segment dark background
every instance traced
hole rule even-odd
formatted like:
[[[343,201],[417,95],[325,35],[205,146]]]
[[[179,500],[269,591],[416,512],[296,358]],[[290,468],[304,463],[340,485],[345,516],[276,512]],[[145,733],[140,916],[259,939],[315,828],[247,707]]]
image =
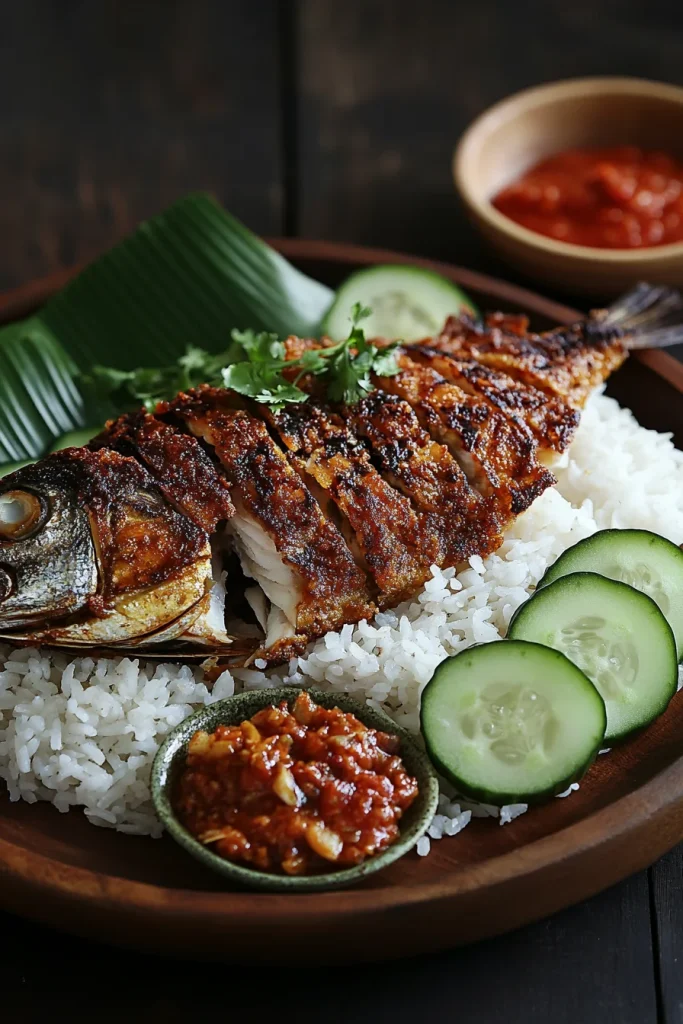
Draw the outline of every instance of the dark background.
[[[683,83],[683,3],[679,0],[222,0],[95,0],[0,0],[0,289],[96,254],[189,189],[209,189],[255,231],[270,235],[291,234],[393,247],[488,269],[492,266],[459,212],[449,167],[454,143],[469,121],[493,102],[520,88],[563,77],[598,74],[630,74]]]
[[[287,234],[374,244],[445,259],[516,279],[487,253],[461,215],[453,190],[449,164],[455,140],[470,120],[493,102],[522,87],[563,77],[625,73],[683,84],[683,3],[679,0],[467,0],[186,0],[176,3],[153,0],[0,0],[0,290],[92,256],[188,190],[209,189],[254,230],[269,235]],[[378,969],[288,970],[180,965],[67,938],[0,915],[0,1017],[9,1021],[118,1020],[210,1021],[220,1019],[346,1022],[421,1020],[561,1024],[683,1022],[683,857],[679,849],[650,870],[582,905],[513,935],[465,950]]]

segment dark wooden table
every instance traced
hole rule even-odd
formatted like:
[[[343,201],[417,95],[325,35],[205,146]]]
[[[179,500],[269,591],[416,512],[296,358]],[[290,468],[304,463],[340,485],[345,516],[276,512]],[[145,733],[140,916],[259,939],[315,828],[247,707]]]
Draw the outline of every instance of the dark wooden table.
[[[83,0],[0,0],[0,289],[94,255],[187,190],[210,189],[253,229],[269,235],[290,234],[381,245],[449,260],[516,279],[514,271],[497,264],[464,221],[453,194],[449,165],[453,142],[471,118],[511,91],[542,81],[583,74],[632,74],[683,83],[683,5],[677,0],[576,0],[562,5],[540,0],[419,0],[206,0],[87,3]],[[219,968],[170,962],[105,946],[67,937],[0,915],[0,1014],[5,1021],[200,1021],[229,1018],[220,996],[249,1023],[279,1012],[281,993],[295,994],[291,1013],[279,1019],[316,1022],[436,1019],[449,1021],[565,1024],[683,1022],[683,852],[679,849],[642,874],[576,908],[501,939],[434,957],[375,968],[281,971],[259,967]]]

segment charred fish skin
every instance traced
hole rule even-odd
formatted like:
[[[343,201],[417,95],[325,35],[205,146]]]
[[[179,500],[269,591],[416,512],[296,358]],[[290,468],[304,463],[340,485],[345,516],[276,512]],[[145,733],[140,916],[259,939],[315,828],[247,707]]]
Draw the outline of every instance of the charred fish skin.
[[[456,566],[475,553],[486,554],[496,549],[502,541],[502,532],[510,517],[508,498],[501,502],[490,494],[485,498],[469,484],[465,475],[446,445],[432,437],[420,422],[407,396],[391,394],[391,387],[382,391],[382,379],[376,378],[376,389],[354,406],[339,408],[339,416],[363,442],[371,459],[393,488],[405,495],[425,518],[423,530],[431,534],[429,551],[434,563],[441,566]],[[311,419],[310,412],[295,423],[286,420],[292,413],[290,407],[279,414],[278,425],[285,443],[294,452],[315,445],[315,435],[308,439],[302,425]],[[325,347],[327,341],[291,337],[286,340],[287,359],[297,359],[306,349]],[[299,386],[316,394],[316,380],[299,380]],[[323,406],[318,395],[312,404]],[[546,481],[555,482],[551,475],[545,474]],[[328,409],[327,423],[331,422]]]
[[[204,388],[181,397],[167,409],[187,424],[188,428],[214,451],[226,478],[237,514],[228,522],[247,573],[256,577],[275,608],[282,609],[287,622],[271,620],[265,640],[279,643],[289,637],[286,644],[299,649],[301,644],[292,638],[299,634],[308,637],[320,635],[345,623],[374,615],[375,610],[363,573],[359,570],[338,528],[325,517],[315,499],[272,438],[261,419],[232,405],[229,394],[218,389]]]
[[[373,377],[374,386],[386,395],[402,400],[413,409],[421,426],[436,441],[445,443],[462,466],[473,487],[489,500],[487,504],[496,506],[500,529],[505,528],[512,516],[522,513],[546,487],[555,484],[555,477],[536,460],[537,445],[527,425],[505,412],[489,408],[486,402],[465,392],[430,367],[421,365],[412,356],[412,345],[398,351],[399,374],[391,378]],[[297,358],[305,349],[325,347],[326,340],[287,338],[287,358]],[[423,344],[426,349],[434,344],[434,339],[427,339]],[[377,345],[387,344],[383,339],[376,339]],[[515,471],[521,469],[521,479],[516,478]]]
[[[231,518],[235,511],[230,498],[228,485],[195,438],[176,429],[151,414],[141,411],[120,418],[107,424],[105,431],[91,442],[90,449],[109,448],[139,460],[154,478],[157,486],[168,502],[210,535],[221,521]]]
[[[59,452],[2,480],[5,510],[20,492],[35,496],[46,510],[27,536],[8,536],[7,513],[0,528],[0,564],[13,581],[13,590],[0,604],[0,630],[11,638],[74,646],[129,642],[164,629],[182,618],[181,630],[194,608],[199,615],[210,577],[210,549],[206,533],[167,504],[147,472],[135,460],[106,449],[72,448]]]
[[[428,516],[416,511],[406,497],[388,483],[372,464],[367,450],[339,415],[312,400],[305,403],[293,404],[271,418],[279,436],[291,453],[308,486],[314,486],[333,502],[342,523],[343,532],[356,553],[357,559],[375,583],[379,607],[388,607],[413,595],[431,574],[430,567],[442,557],[440,539]]]
[[[509,522],[511,518],[526,510],[543,491],[555,483],[555,478],[537,459],[537,444],[526,427],[465,392],[431,368],[418,364],[407,352],[398,356],[400,371],[395,377],[379,378],[376,382],[381,388],[406,400],[415,411],[423,427],[436,439],[448,445],[477,489],[485,496],[497,502],[502,522]]]
[[[628,353],[621,339],[621,331],[603,327],[595,320],[582,321],[573,326],[539,334],[529,331],[527,317],[496,313],[479,322],[465,315],[448,319],[441,334],[427,342],[427,346],[460,359],[472,360],[484,366],[501,371],[554,397],[560,398],[575,408],[581,408],[593,390],[624,362]]]
[[[116,595],[141,589],[167,580],[195,561],[206,549],[207,533],[186,517],[178,513],[166,502],[149,473],[135,460],[108,449],[94,451],[84,448],[67,449],[63,459],[81,471],[80,498],[89,511],[102,571],[102,595],[105,601]]]
[[[404,400],[378,389],[356,404],[344,410],[344,418],[368,447],[372,459],[389,482],[409,498],[415,507],[427,516],[430,527],[438,536],[439,555],[433,560],[441,567],[458,566],[475,553],[480,554],[495,550],[501,543],[501,524],[497,509],[470,486],[463,471],[446,446],[436,441],[424,430],[411,406]]]
[[[90,443],[90,449],[109,448],[136,459],[150,473],[163,496],[176,511],[186,516],[212,539],[225,522],[236,513],[230,499],[227,483],[196,439],[149,413],[141,410],[108,423],[102,433]],[[212,587],[203,602],[203,612],[186,620],[186,627],[178,637],[178,625],[172,626],[174,638],[201,648],[210,647],[217,652],[229,647],[232,654],[234,638],[228,635],[225,626],[225,606],[226,600],[225,575],[217,553],[212,547]],[[146,647],[164,642],[162,633],[157,640],[147,639],[142,641]]]
[[[448,353],[423,345],[410,347],[409,353],[411,358],[420,363],[431,367],[447,379],[475,397],[481,398],[498,411],[525,425],[532,433],[541,451],[561,453],[568,448],[578,427],[580,416],[578,410],[557,396],[547,395],[531,384],[512,378],[507,374],[483,365],[473,360],[462,360]]]

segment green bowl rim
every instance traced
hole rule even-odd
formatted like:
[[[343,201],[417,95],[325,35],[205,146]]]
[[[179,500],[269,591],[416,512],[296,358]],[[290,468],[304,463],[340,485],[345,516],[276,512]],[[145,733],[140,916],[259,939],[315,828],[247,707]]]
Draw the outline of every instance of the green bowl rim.
[[[274,688],[248,690],[200,708],[170,731],[159,748],[153,762],[151,776],[151,791],[156,813],[170,836],[189,853],[207,867],[244,887],[283,892],[313,892],[346,887],[388,866],[413,848],[426,830],[437,809],[439,790],[438,777],[426,753],[407,730],[399,726],[384,712],[362,703],[349,694],[326,691],[294,685],[285,685]],[[401,741],[401,755],[409,771],[418,778],[419,792],[417,799],[405,816],[411,821],[394,844],[357,866],[319,875],[297,876],[278,875],[241,866],[215,854],[197,840],[178,820],[170,802],[168,786],[173,765],[185,752],[191,735],[210,717],[212,729],[223,722],[229,724],[251,717],[259,708],[290,699],[305,689],[316,702],[327,707],[337,706],[356,715],[365,724],[397,735]],[[244,705],[251,707],[247,715],[235,713]]]

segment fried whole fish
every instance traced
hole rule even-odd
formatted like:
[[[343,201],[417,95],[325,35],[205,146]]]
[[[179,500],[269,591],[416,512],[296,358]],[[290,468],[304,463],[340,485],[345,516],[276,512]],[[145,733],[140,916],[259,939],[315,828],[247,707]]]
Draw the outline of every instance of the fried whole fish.
[[[353,407],[331,406],[310,383],[310,398],[276,413],[227,390],[204,386],[158,406],[153,414],[140,412],[113,420],[89,446],[61,451],[0,480],[0,636],[15,642],[193,657],[220,656],[235,664],[281,662],[302,652],[310,640],[411,598],[429,577],[432,565],[460,568],[473,555],[487,555],[500,545],[506,527],[555,481],[549,467],[570,445],[585,398],[626,358],[627,349],[682,329],[671,325],[672,293],[641,286],[619,303],[577,325],[538,335],[529,331],[526,318],[497,314],[480,323],[468,317],[450,318],[438,336],[399,350],[397,375],[374,379],[375,390]],[[289,359],[328,343],[291,337],[286,344]]]

